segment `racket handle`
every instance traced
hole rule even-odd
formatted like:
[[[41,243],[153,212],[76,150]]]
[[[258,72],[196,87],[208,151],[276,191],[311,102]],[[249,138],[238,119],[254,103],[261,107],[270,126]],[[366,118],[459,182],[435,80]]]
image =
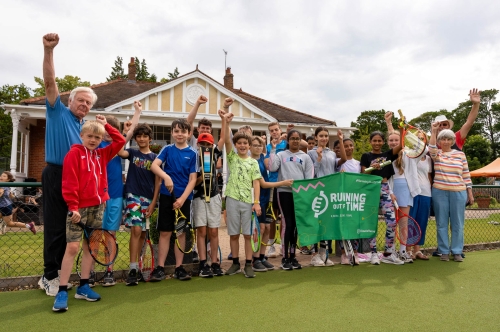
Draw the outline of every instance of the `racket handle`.
[[[382,163],[380,163],[380,168],[382,168],[392,163],[390,160],[388,160]],[[370,172],[376,169],[374,167],[370,167],[365,169],[365,172]]]
[[[399,108],[398,112],[400,116],[401,119],[404,120],[404,115],[402,114],[402,110],[400,109]]]
[[[72,211],[68,211],[67,215],[70,217],[74,216],[73,215],[73,212]]]
[[[393,204],[395,208],[395,210],[399,209],[399,207],[397,201],[394,201]]]

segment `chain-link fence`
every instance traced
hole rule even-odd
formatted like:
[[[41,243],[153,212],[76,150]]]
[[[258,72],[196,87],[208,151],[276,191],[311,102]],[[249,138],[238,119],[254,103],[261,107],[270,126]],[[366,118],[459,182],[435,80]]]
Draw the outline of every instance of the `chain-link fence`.
[[[12,187],[14,211],[13,218],[15,224],[7,225],[5,221],[0,220],[0,290],[34,287],[39,279],[43,272],[43,233],[44,229],[43,214],[43,196],[40,183],[0,183],[0,187]],[[465,221],[464,238],[466,247],[472,245],[490,244],[500,242],[500,205],[497,201],[500,194],[500,186],[474,186],[473,191],[477,200],[484,197],[488,201],[486,207],[480,208],[477,203],[467,208]],[[119,254],[114,265],[115,275],[119,278],[123,277],[123,271],[127,271],[129,266],[129,234],[123,225],[116,235],[119,246]],[[429,221],[425,245],[421,248],[432,252],[437,245],[435,220],[432,216]],[[380,219],[377,239],[379,249],[384,247],[385,223]],[[26,225],[33,222],[35,226],[36,235]],[[184,263],[192,262],[192,257],[188,254]],[[167,263],[173,264],[174,260],[167,258]],[[78,279],[75,273],[72,280]],[[225,258],[229,252],[222,253]],[[221,242],[230,240],[221,238]],[[76,274],[76,265],[73,270]]]

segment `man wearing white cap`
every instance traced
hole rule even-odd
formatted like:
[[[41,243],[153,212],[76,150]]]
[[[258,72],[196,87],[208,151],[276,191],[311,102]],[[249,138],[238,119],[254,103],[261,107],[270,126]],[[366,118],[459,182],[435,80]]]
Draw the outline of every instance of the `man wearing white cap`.
[[[465,143],[466,137],[473,125],[478,115],[480,102],[480,91],[474,88],[470,91],[469,95],[473,105],[471,111],[468,116],[466,123],[455,133],[456,141],[452,148],[462,150],[463,146]],[[445,115],[438,115],[433,122],[439,122],[439,131],[446,129],[452,129],[454,124],[452,120],[447,119]]]

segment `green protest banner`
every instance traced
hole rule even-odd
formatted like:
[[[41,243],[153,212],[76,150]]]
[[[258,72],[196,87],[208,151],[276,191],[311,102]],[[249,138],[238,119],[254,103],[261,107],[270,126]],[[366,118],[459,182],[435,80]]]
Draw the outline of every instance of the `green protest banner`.
[[[303,180],[295,180],[292,187],[299,240],[301,245],[308,245],[316,243],[322,240],[333,240],[371,238],[376,237],[381,185],[382,177],[364,174],[342,172],[315,179]]]

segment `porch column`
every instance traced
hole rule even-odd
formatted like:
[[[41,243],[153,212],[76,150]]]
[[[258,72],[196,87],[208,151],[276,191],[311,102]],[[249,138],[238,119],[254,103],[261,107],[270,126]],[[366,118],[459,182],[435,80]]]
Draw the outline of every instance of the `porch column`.
[[[15,109],[10,110],[10,116],[12,120],[13,128],[12,136],[11,157],[11,161],[10,166],[11,172],[14,176],[15,177],[16,176],[17,160],[17,152],[18,136],[18,132],[19,124],[21,116],[17,113]]]

